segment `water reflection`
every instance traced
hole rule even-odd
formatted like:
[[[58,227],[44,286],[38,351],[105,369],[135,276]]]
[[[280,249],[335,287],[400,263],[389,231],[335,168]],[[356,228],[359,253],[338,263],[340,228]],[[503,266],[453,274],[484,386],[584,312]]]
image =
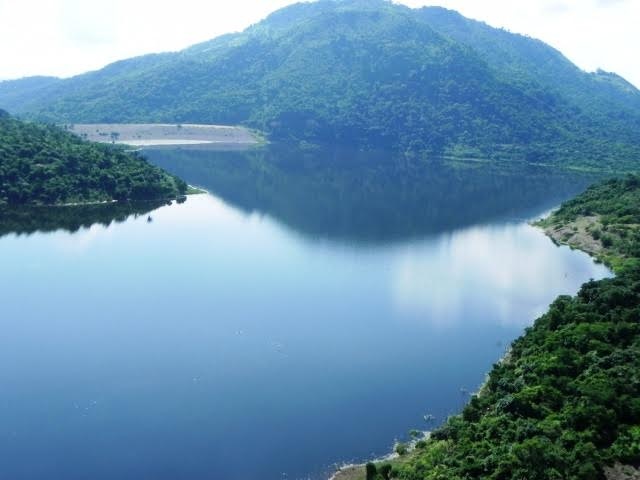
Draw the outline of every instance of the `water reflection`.
[[[437,327],[451,327],[475,321],[481,324],[524,327],[545,311],[554,295],[574,293],[578,282],[591,276],[596,270],[599,276],[606,275],[606,268],[595,269],[564,246],[560,251],[549,248],[549,240],[535,229],[525,224],[506,223],[508,224],[472,227],[444,235],[436,240],[412,244],[399,252],[394,262],[392,281],[393,300],[401,314],[427,321]],[[479,316],[471,313],[485,310],[491,312],[491,317]]]
[[[239,152],[221,152],[201,150],[154,150],[146,153],[153,162],[182,177],[190,183],[202,186],[232,205],[246,212],[258,212],[273,217],[306,236],[344,242],[377,244],[404,241],[475,224],[500,219],[520,219],[554,206],[578,193],[594,181],[594,177],[553,169],[517,164],[451,163],[393,156],[382,152],[366,153],[345,150],[308,152],[273,147],[267,149]]]
[[[31,207],[27,206],[5,207],[0,207],[0,237],[10,234],[23,235],[30,235],[38,232],[41,233],[52,232],[60,230],[73,233],[81,229],[87,229],[96,224],[107,227],[113,223],[122,223],[130,217],[136,217],[146,215],[150,212],[164,205],[170,205],[172,202],[162,201],[149,202],[120,203],[79,206],[49,207]]]

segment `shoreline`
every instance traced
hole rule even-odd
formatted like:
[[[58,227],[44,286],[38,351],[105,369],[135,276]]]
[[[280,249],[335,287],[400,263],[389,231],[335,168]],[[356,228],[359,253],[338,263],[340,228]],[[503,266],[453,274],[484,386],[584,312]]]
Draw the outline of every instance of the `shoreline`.
[[[549,224],[552,214],[532,224],[534,226],[541,229],[556,245],[564,245],[585,252],[596,260],[600,260],[600,255],[604,252],[604,247],[601,241],[594,238],[589,232],[601,225],[600,216],[584,216],[574,221],[563,224]]]
[[[362,463],[355,463],[345,464],[339,467],[327,480],[365,480],[366,473],[365,469],[367,464],[372,463],[377,465],[387,463],[398,463],[411,458],[418,449],[419,442],[426,441],[430,438],[431,431],[423,431],[421,436],[413,439],[407,442],[396,442],[391,452],[381,456]],[[406,452],[402,455],[396,452],[396,448],[400,445],[406,446]]]
[[[226,146],[247,148],[260,145],[265,143],[265,139],[260,133],[241,126],[231,126],[198,124],[136,123],[97,123],[95,124],[69,124],[62,126],[68,131],[86,140],[101,143],[122,145],[141,148],[152,147],[164,147],[215,146],[222,147]]]
[[[531,223],[531,225],[542,230],[556,246],[567,246],[573,250],[578,250],[587,254],[597,263],[603,264],[615,275],[622,267],[628,257],[612,250],[609,244],[605,245],[604,240],[607,236],[602,233],[608,231],[600,215],[583,215],[569,221],[558,221],[555,216],[556,209],[544,218]],[[610,235],[608,242],[612,242]]]
[[[150,199],[132,200],[127,200],[123,201],[119,200],[90,201],[86,202],[75,202],[52,204],[0,204],[0,207],[5,208],[41,208],[45,209],[50,208],[70,208],[77,207],[104,206],[118,204],[137,203],[170,202],[185,199],[189,196],[200,195],[209,193],[205,190],[197,187],[189,186],[190,189],[183,195],[172,197]]]
[[[579,250],[587,254],[596,262],[605,263],[615,277],[615,271],[612,265],[603,256],[606,250],[601,241],[594,239],[589,232],[600,225],[600,216],[581,217],[574,222],[563,224],[552,224],[551,222],[557,209],[553,209],[542,218],[538,220],[530,222],[531,226],[540,229],[556,246],[568,246],[573,249]],[[327,480],[365,480],[366,476],[365,466],[370,462],[378,465],[382,463],[411,458],[412,454],[416,451],[416,444],[418,440],[414,440],[409,445],[409,450],[406,455],[401,456],[394,452],[382,457],[376,458],[368,462],[356,464],[346,464],[339,467]],[[509,362],[511,354],[511,345],[505,354],[498,363]],[[489,372],[487,372],[485,380],[478,390],[477,395],[482,395],[488,379]],[[430,432],[425,432],[424,440],[428,440]]]

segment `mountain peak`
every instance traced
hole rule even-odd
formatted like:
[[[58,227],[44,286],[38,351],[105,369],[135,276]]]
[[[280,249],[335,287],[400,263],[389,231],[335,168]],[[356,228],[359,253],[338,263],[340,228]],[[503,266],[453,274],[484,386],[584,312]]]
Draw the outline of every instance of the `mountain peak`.
[[[317,0],[313,2],[303,2],[290,5],[274,12],[255,26],[283,27],[288,28],[302,21],[306,21],[323,14],[334,13],[359,12],[363,13],[368,12],[396,12],[410,10],[406,7],[392,3],[390,0]]]

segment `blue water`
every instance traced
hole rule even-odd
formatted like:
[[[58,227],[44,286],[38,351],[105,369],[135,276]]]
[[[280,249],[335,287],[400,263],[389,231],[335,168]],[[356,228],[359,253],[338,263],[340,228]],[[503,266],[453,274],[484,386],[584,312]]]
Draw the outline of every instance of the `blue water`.
[[[544,170],[504,173],[498,168],[373,162],[367,167],[354,160],[297,155],[160,150],[148,153],[153,161],[210,190],[181,204],[159,207],[119,222],[105,222],[71,232],[69,227],[27,234],[12,225],[0,239],[0,480],[196,479],[255,480],[325,478],[337,462],[366,459],[385,452],[412,428],[428,429],[458,411],[508,345],[559,294],[574,294],[584,281],[609,275],[583,253],[559,247],[526,222],[584,188],[591,179]],[[424,414],[435,415],[436,422],[425,423]]]

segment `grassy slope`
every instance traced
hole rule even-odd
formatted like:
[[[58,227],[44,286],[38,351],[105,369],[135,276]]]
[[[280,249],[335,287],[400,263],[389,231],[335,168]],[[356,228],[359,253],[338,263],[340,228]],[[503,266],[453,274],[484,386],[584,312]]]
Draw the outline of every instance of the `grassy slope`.
[[[566,204],[543,223],[546,228],[561,229],[595,218],[584,231],[599,248],[599,256],[617,271],[617,278],[585,283],[576,297],[560,296],[523,336],[514,342],[508,358],[494,366],[482,391],[472,398],[461,414],[451,418],[414,452],[394,464],[390,477],[406,480],[506,479],[549,480],[623,478],[621,468],[611,469],[615,464],[640,465],[640,270],[638,259],[640,251],[640,176],[631,176],[598,185]],[[355,478],[366,478],[363,468]],[[370,478],[386,478],[379,474]]]
[[[49,205],[134,200],[153,200],[171,198],[184,194],[187,187],[183,181],[146,162],[142,157],[108,145],[101,145],[84,141],[74,135],[52,126],[17,121],[0,111],[0,204],[21,205]]]

